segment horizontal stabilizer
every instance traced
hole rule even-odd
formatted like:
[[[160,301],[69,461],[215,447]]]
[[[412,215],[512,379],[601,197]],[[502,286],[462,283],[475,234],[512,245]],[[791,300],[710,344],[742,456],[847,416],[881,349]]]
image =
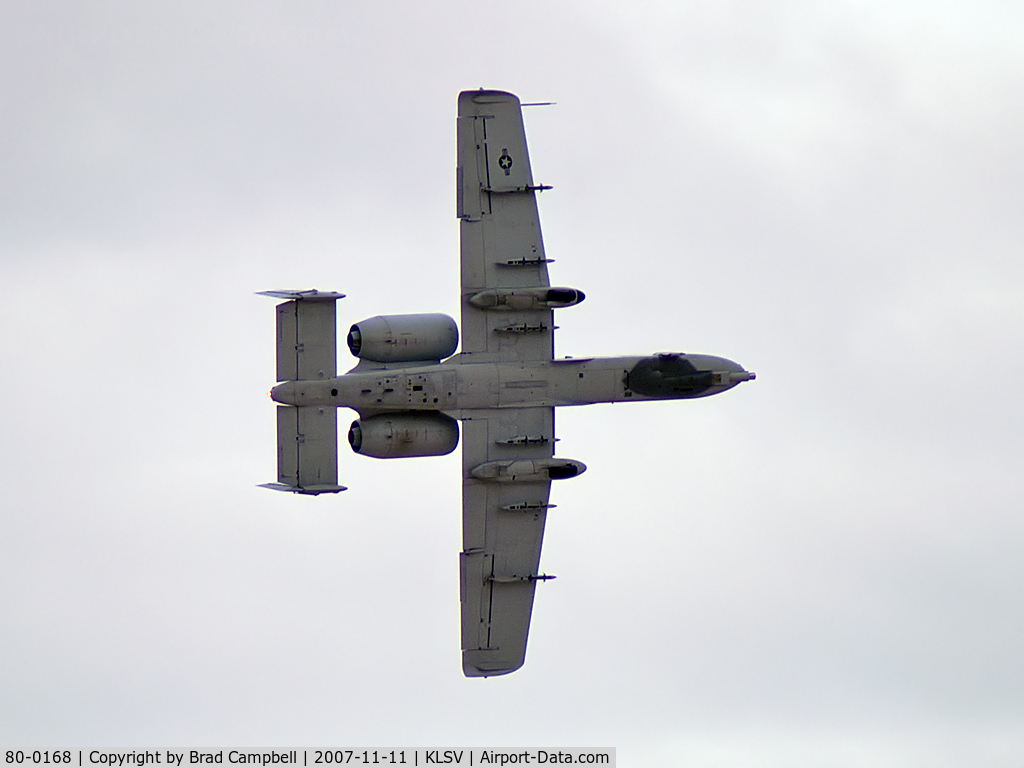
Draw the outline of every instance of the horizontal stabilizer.
[[[276,373],[278,381],[313,380],[335,377],[337,373],[336,312],[335,302],[344,295],[333,292],[283,290],[262,292],[261,294],[289,300],[277,305]]]
[[[346,488],[338,484],[337,457],[337,426],[336,409],[331,407],[305,406],[279,406],[277,410],[278,466],[278,482],[266,484],[261,487],[310,495],[340,492]]]

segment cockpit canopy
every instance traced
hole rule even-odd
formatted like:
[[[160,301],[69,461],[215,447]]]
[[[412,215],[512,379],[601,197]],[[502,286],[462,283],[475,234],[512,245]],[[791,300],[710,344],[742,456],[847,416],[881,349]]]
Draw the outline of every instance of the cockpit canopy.
[[[700,396],[715,385],[714,370],[700,370],[683,354],[662,354],[642,359],[627,373],[626,385],[628,389],[638,394],[650,397],[661,397]]]

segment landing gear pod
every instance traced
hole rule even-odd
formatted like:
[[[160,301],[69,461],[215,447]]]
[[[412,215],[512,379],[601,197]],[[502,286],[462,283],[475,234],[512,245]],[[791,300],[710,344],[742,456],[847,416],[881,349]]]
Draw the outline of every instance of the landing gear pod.
[[[587,468],[583,463],[575,460],[553,458],[551,459],[516,460],[504,460],[488,462],[474,467],[471,471],[472,476],[480,480],[503,483],[533,483],[574,477],[584,472]]]
[[[454,450],[459,441],[459,428],[456,420],[441,412],[412,414],[406,413],[382,414],[354,421],[349,430],[348,439],[353,451],[358,454],[376,458],[402,458],[446,455]]]
[[[382,363],[401,362],[437,362],[453,354],[458,346],[458,327],[452,318],[441,313],[378,316],[353,324],[346,339],[350,350],[358,358]]]
[[[558,309],[577,305],[585,299],[585,294],[578,289],[557,287],[538,287],[534,288],[494,289],[478,293],[468,299],[469,303],[478,308],[488,310],[518,311],[540,309]]]

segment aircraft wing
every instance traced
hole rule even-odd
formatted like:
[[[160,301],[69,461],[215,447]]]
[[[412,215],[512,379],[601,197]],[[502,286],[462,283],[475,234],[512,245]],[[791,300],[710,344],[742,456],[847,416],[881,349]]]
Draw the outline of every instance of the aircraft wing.
[[[554,432],[554,409],[550,407],[477,410],[463,420],[463,550],[460,563],[463,666],[466,676],[474,677],[506,674],[519,668],[524,662],[535,588],[542,576],[538,571],[551,480],[546,470],[531,475],[529,470],[553,456]],[[527,474],[526,481],[509,479],[517,472]]]
[[[462,353],[483,361],[532,361],[553,359],[552,309],[547,302],[550,286],[535,194],[541,189],[533,181],[519,98],[506,92],[481,90],[461,92],[458,102],[457,139],[457,214],[461,220]]]

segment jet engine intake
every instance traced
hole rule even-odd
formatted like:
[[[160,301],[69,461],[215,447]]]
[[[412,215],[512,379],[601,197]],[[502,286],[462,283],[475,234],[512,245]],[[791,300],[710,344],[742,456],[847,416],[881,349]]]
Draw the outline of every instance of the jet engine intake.
[[[348,439],[353,451],[358,454],[380,459],[447,455],[454,450],[459,441],[459,428],[456,420],[442,413],[432,412],[428,413],[407,413],[381,414],[354,421],[349,430]]]
[[[403,362],[437,362],[453,354],[458,346],[458,329],[454,320],[446,315],[438,313],[379,316],[373,317],[352,325],[346,339],[351,353],[358,358],[380,363]]]

